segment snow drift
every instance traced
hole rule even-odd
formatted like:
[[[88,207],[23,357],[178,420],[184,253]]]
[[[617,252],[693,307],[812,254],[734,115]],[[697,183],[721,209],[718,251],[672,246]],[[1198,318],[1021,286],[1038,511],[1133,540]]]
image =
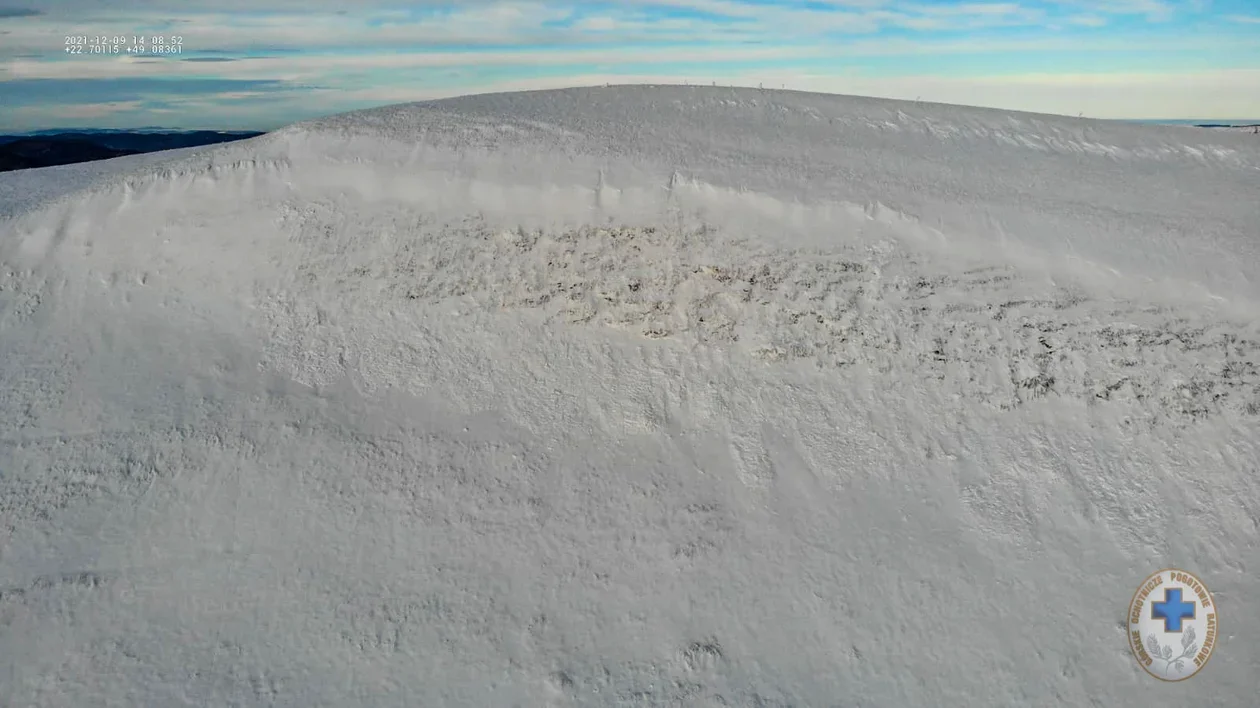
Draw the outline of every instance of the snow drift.
[[[98,168],[15,173],[0,188],[11,199],[0,240],[0,699],[11,704],[542,705],[1152,705],[1174,689],[1145,675],[1128,653],[1123,618],[1133,590],[1153,569],[1184,566],[1211,584],[1224,630],[1210,665],[1189,683],[1206,704],[1247,706],[1254,694],[1260,612],[1250,598],[1260,563],[1260,203],[1260,143],[1247,135],[745,88],[615,87],[467,97],[348,114],[111,173]]]

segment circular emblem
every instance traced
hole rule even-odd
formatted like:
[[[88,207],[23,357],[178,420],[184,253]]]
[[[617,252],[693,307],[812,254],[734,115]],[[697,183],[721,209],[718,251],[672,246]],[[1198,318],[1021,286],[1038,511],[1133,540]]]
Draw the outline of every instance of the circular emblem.
[[[1213,652],[1218,634],[1217,608],[1205,584],[1192,573],[1176,569],[1166,569],[1153,574],[1143,581],[1133,596],[1128,613],[1128,635],[1131,648],[1138,662],[1148,674],[1165,681],[1179,681],[1187,679],[1199,672]]]

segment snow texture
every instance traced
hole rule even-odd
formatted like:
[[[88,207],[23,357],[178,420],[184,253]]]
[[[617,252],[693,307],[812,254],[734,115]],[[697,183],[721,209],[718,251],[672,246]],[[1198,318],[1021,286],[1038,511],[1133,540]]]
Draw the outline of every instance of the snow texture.
[[[1194,700],[1212,706],[1253,706],[1260,655],[1260,473],[1260,141],[1245,135],[794,92],[686,87],[609,87],[458,98],[335,116],[238,143],[102,167],[78,165],[4,176],[0,265],[0,705],[581,706],[1152,706]],[[1210,664],[1187,685],[1162,684],[1143,673],[1128,650],[1124,613],[1140,579],[1169,565],[1197,572],[1217,598],[1223,630]]]

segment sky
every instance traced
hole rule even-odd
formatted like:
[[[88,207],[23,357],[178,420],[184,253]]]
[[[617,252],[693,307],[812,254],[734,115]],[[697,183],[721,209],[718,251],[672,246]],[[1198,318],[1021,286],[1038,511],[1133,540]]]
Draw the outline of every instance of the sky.
[[[1260,118],[1260,0],[1013,0],[1008,2],[925,0],[634,0],[598,2],[464,0],[458,3],[307,0],[0,0],[0,132],[69,127],[144,127],[270,130],[296,121],[360,108],[474,93],[603,84],[682,83],[773,87],[983,106],[1098,118],[1235,120]],[[152,50],[154,36],[179,53],[158,55]],[[135,36],[145,36],[145,54],[128,53]],[[83,36],[88,46],[67,52],[66,43]],[[110,46],[120,37],[117,55],[92,48]]]

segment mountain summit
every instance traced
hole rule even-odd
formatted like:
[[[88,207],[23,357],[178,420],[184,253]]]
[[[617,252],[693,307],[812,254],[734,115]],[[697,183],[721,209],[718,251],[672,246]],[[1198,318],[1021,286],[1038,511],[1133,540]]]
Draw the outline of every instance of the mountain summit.
[[[750,89],[625,86],[463,97],[341,115],[214,148],[119,159],[108,174],[73,166],[0,177],[0,195],[13,195],[0,231],[0,587],[0,661],[13,704],[468,705],[1160,705],[1170,690],[1130,658],[1124,611],[1144,577],[1169,565],[1193,570],[1219,599],[1223,635],[1194,691],[1206,705],[1243,705],[1254,690],[1260,605],[1245,602],[1257,568],[1260,437],[1259,145],[1251,136],[907,102]]]

